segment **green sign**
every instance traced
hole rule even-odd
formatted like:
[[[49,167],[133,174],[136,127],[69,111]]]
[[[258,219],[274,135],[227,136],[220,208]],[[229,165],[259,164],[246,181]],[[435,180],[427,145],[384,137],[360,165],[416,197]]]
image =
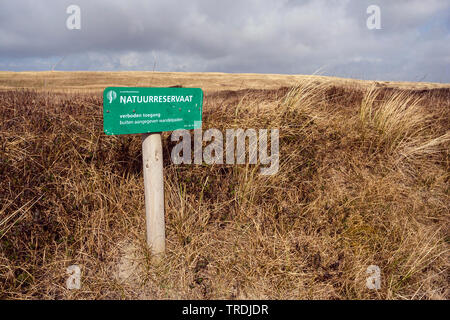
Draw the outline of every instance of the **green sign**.
[[[109,87],[104,90],[103,97],[103,109],[104,131],[107,135],[129,134],[170,131],[181,129],[194,129],[201,128],[202,116],[203,90],[196,88],[161,88],[127,87]]]

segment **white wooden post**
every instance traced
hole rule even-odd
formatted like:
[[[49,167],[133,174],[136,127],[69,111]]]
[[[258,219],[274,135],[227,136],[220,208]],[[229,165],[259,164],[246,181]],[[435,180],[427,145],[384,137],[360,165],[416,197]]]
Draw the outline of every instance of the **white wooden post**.
[[[142,138],[143,172],[144,176],[145,201],[146,217],[146,221],[147,243],[154,255],[162,255],[165,251],[165,230],[164,207],[164,192],[163,169],[163,158],[161,137],[161,133],[143,133]]]

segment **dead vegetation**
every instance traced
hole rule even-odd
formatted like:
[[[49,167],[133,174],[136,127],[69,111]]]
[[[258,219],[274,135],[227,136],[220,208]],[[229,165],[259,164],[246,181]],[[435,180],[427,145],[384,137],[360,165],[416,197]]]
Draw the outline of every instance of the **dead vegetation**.
[[[303,81],[295,88],[209,92],[205,99],[203,129],[251,128],[280,128],[280,170],[273,176],[259,176],[258,165],[173,165],[170,161],[171,143],[169,133],[164,133],[167,253],[163,263],[151,263],[145,244],[144,207],[140,136],[106,136],[102,131],[102,98],[100,94],[38,92],[26,90],[0,91],[0,299],[122,299],[443,299],[448,299],[449,223],[449,125],[450,89],[404,90],[375,87],[342,87],[326,82]],[[82,268],[82,289],[70,291],[65,288],[66,268],[74,263]],[[377,291],[365,288],[368,265],[378,265],[381,270],[381,289]]]
[[[424,90],[440,88],[449,88],[447,83],[406,82],[384,81],[379,82],[314,75],[259,74],[199,72],[162,72],[140,71],[120,71],[112,72],[90,71],[73,71],[67,72],[63,71],[17,72],[0,71],[0,90],[27,89],[41,91],[49,91],[63,93],[101,93],[106,86],[124,86],[137,87],[141,86],[162,87],[180,86],[185,87],[198,87],[208,92],[227,90],[265,89],[272,90],[281,87],[291,87],[302,81],[332,82],[335,86],[351,88],[361,88],[370,85],[374,85],[378,88],[394,88]]]

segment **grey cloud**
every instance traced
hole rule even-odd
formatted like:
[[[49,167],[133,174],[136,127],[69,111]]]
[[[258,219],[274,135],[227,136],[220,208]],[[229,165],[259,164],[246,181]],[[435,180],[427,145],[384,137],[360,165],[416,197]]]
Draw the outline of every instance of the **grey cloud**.
[[[47,66],[66,56],[58,68],[66,70],[152,70],[154,66],[160,71],[205,71],[283,73],[312,73],[322,68],[324,74],[384,80],[415,80],[426,75],[426,81],[450,81],[450,72],[442,73],[449,67],[449,2],[444,0],[350,1],[325,0],[307,1],[283,0],[216,1],[208,0],[178,1],[169,0],[135,1],[104,0],[44,1],[11,0],[0,3],[0,69],[19,70],[48,70]],[[71,3],[81,6],[82,30],[69,30],[64,26],[67,18],[66,9]],[[372,3],[381,7],[382,30],[370,30],[366,28],[367,8]]]

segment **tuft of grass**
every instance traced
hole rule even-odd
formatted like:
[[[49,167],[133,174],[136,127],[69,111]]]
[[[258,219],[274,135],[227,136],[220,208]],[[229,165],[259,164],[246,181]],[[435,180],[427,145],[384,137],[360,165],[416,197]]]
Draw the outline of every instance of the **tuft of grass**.
[[[421,104],[422,97],[411,95],[407,92],[402,91],[390,93],[383,100],[378,100],[379,93],[373,86],[365,95],[361,104],[360,111],[360,119],[365,126],[374,128],[377,132],[378,143],[380,148],[384,148],[389,152],[394,152],[399,147],[422,135],[427,129],[430,119],[430,115],[423,112]]]

